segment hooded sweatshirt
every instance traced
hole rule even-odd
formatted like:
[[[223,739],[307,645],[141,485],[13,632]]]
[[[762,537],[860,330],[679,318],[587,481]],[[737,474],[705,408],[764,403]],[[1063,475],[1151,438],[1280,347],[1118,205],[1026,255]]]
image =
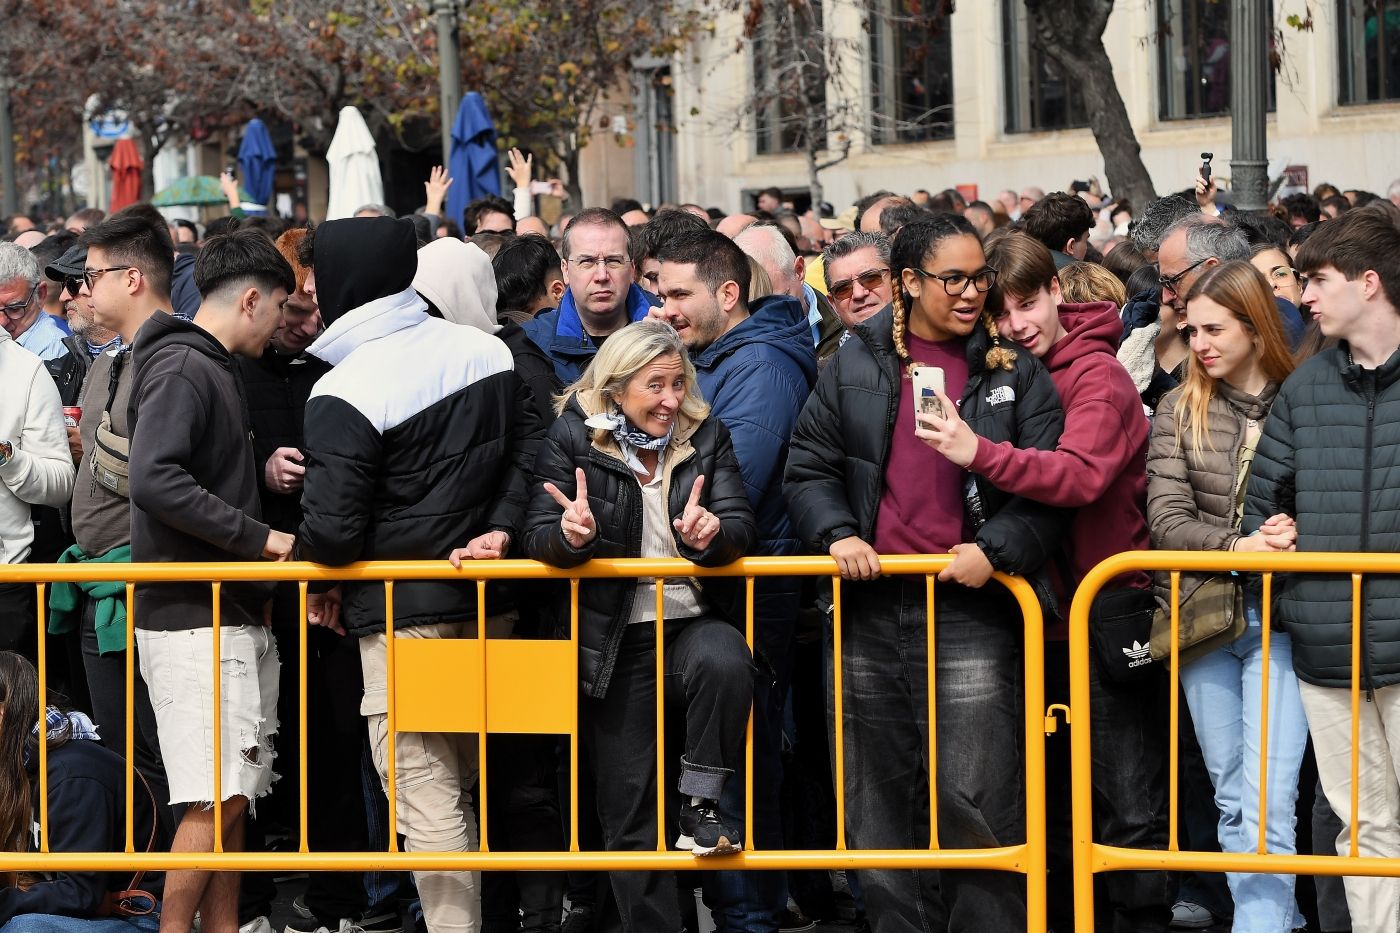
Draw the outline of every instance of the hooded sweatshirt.
[[[1150,548],[1146,517],[1146,454],[1150,424],[1144,415],[1133,380],[1115,356],[1123,328],[1116,306],[1110,302],[1059,305],[1060,320],[1067,333],[1041,358],[1064,403],[1065,427],[1054,451],[1018,448],[1006,443],[994,444],[981,437],[970,469],[1005,491],[1050,505],[1076,508],[1069,541],[1069,580],[1061,580],[1062,595],[1068,595],[1094,565],[1118,552]],[[1150,584],[1146,574],[1134,574],[1128,585],[1145,589]]]
[[[270,529],[261,520],[258,471],[253,450],[247,406],[232,355],[199,325],[158,311],[139,329],[130,364],[133,368],[129,415],[130,453],[131,548],[133,562],[214,562],[259,560]],[[168,631],[209,627],[212,623],[209,584],[136,585],[135,625],[140,629]],[[271,583],[226,583],[222,588],[222,624],[262,624],[262,606],[271,595]]]
[[[496,316],[497,286],[491,260],[479,246],[449,237],[445,237],[429,243],[417,251],[418,271],[413,280],[413,288],[439,311],[444,319],[455,324],[472,326],[489,334],[496,334],[501,328]]]
[[[326,222],[315,233],[317,295],[332,295],[328,328],[306,351],[334,367],[317,382],[306,405],[303,521],[297,536],[297,557],[337,566],[359,560],[438,560],[487,531],[503,531],[518,540],[527,498],[527,483],[541,429],[524,386],[513,369],[511,352],[501,340],[477,329],[430,317],[424,301],[411,286],[419,265],[411,224],[377,217]],[[474,618],[475,588],[466,580],[401,582],[394,590],[395,623],[403,628]],[[364,636],[385,630],[385,589],[377,582],[345,585],[345,625],[352,635]]]

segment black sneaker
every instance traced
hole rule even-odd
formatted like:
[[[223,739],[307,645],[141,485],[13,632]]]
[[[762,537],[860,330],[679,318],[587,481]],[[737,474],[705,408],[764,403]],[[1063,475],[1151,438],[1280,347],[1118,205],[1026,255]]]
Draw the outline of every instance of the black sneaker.
[[[778,917],[779,933],[803,933],[814,930],[817,926],[816,922],[808,918],[794,905],[790,904]]]
[[[560,933],[593,933],[595,912],[593,906],[583,905],[571,907],[560,928]]]
[[[700,800],[698,804],[683,803],[680,814],[680,834],[675,847],[684,850],[688,849],[697,856],[732,854],[743,850],[739,833],[722,823],[716,811],[717,803],[712,800]]]

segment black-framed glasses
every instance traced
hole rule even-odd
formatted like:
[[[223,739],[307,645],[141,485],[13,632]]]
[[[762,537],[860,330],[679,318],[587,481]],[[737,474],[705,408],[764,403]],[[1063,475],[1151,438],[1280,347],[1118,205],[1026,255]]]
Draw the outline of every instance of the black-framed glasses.
[[[61,280],[64,290],[72,297],[76,298],[79,294],[81,288],[84,283],[84,278],[80,275],[75,276],[66,276]]]
[[[118,271],[133,268],[129,264],[124,266],[108,267],[97,269],[84,269],[82,277],[86,284],[90,292],[95,286],[95,282],[101,275],[111,271]]]
[[[852,278],[841,280],[831,285],[828,291],[829,297],[838,301],[846,301],[851,297],[855,283],[859,283],[864,290],[870,291],[882,284],[886,281],[890,273],[890,268],[882,267],[865,271]]]
[[[995,283],[999,270],[986,268],[971,275],[959,272],[944,274],[933,273],[919,268],[911,268],[913,272],[921,278],[928,279],[935,279],[941,282],[946,295],[955,297],[964,294],[969,283],[980,293],[989,291]]]
[[[40,283],[36,282],[25,299],[21,301],[9,303],[0,307],[5,317],[10,320],[18,320],[23,316],[33,301]]]
[[[629,257],[620,255],[600,256],[586,256],[571,258],[569,262],[582,271],[594,271],[600,263],[609,271],[617,271],[630,262]]]
[[[1206,257],[1192,264],[1179,273],[1170,277],[1164,277],[1159,275],[1158,283],[1162,289],[1170,289],[1174,292],[1179,291],[1179,286],[1184,277],[1199,266],[1210,260],[1211,257]]]

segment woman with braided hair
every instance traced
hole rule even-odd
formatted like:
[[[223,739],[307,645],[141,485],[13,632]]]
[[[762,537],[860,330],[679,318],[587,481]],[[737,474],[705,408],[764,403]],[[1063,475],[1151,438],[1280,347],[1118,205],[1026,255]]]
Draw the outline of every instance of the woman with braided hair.
[[[825,369],[795,428],[784,480],[789,512],[802,539],[836,559],[843,578],[843,647],[846,829],[852,848],[914,849],[928,846],[929,717],[926,598],[924,579],[880,578],[879,554],[955,554],[936,585],[936,742],[939,844],[945,848],[986,848],[1020,843],[1024,839],[1021,718],[1022,628],[1015,603],[1001,586],[985,586],[994,571],[1034,575],[1060,542],[1069,517],[1061,511],[1011,495],[952,464],[917,437],[911,366],[942,368],[945,390],[937,396],[978,434],[996,443],[1053,450],[1064,424],[1060,403],[1049,376],[1032,354],[1003,345],[982,305],[996,279],[973,227],[959,216],[941,215],[903,227],[892,245],[892,304],[862,323]],[[868,917],[875,932],[937,930],[1008,930],[1025,927],[1025,881],[1012,874],[975,870],[943,873],[940,885],[931,872],[861,871]]]

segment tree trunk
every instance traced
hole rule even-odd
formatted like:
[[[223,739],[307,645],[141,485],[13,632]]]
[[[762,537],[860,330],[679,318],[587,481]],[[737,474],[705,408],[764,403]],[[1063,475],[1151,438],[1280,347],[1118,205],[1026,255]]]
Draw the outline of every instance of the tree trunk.
[[[1081,87],[1092,131],[1104,161],[1106,178],[1112,197],[1128,197],[1139,209],[1156,197],[1150,175],[1142,161],[1139,146],[1120,93],[1114,80],[1112,62],[1103,43],[1103,32],[1113,6],[1113,0],[1025,0],[1037,46],[1057,63]]]
[[[1152,179],[1141,158],[1140,149],[1124,103],[1113,77],[1111,62],[1100,38],[1086,49],[1087,58],[1076,63],[1060,62],[1061,66],[1078,81],[1083,93],[1092,131],[1103,158],[1108,188],[1114,198],[1127,197],[1135,205],[1145,205],[1156,198]]]
[[[819,176],[819,171],[817,158],[819,149],[810,144],[806,148],[805,155],[808,174],[809,194],[811,201],[811,208],[816,216],[820,216],[819,205],[824,199],[824,189]]]

